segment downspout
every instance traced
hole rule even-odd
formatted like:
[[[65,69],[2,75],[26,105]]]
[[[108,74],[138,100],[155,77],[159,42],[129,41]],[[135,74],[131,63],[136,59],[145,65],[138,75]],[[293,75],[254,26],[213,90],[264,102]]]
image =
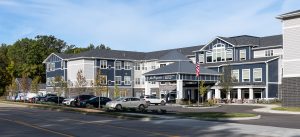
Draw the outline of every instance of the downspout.
[[[268,92],[269,81],[269,77],[268,79],[269,73],[268,67],[269,68],[268,64],[269,66],[268,62],[264,62],[266,63],[266,92],[265,90],[266,94],[265,92],[265,98],[268,99],[268,94],[269,90]]]

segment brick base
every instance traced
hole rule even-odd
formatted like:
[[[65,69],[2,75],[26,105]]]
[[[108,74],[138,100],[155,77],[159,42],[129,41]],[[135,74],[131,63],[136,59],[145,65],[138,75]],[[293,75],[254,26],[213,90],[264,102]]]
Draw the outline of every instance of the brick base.
[[[291,78],[283,78],[282,82],[282,105],[288,107],[300,107],[300,77],[293,77]]]

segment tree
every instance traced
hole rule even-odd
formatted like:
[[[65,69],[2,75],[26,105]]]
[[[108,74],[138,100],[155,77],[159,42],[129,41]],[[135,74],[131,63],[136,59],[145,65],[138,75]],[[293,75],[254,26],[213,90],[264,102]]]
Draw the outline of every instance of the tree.
[[[9,62],[7,57],[8,47],[6,44],[1,44],[0,51],[0,80],[1,78],[0,83],[0,96],[2,96],[6,90],[6,86],[7,88],[11,83],[12,80],[10,79],[12,78],[8,71],[7,71],[6,67],[8,66]]]
[[[204,95],[206,94],[207,90],[207,88],[204,84],[205,82],[201,80],[199,86],[198,91],[199,89],[198,103],[198,107],[199,105],[199,101],[200,101],[199,97],[201,96],[202,102],[203,105],[204,101]]]
[[[99,98],[99,110],[101,106],[101,102],[100,99],[102,95],[102,93],[106,92],[108,87],[107,86],[107,81],[106,76],[101,74],[101,70],[99,69],[98,68],[95,81],[96,91],[96,95],[98,92]]]
[[[114,87],[114,98],[116,98],[120,97],[120,91],[117,84],[115,84]]]
[[[10,91],[10,95],[12,96],[16,96],[17,94],[17,85],[15,81],[15,80],[14,78],[9,86],[7,86],[8,91]]]
[[[38,93],[39,89],[40,91],[39,86],[41,78],[40,76],[36,76],[32,81],[31,86],[31,92],[34,93]]]
[[[58,101],[58,106],[60,101],[59,98],[61,97],[62,93],[64,93],[66,91],[67,87],[67,82],[60,76],[56,76],[54,79],[54,80],[56,84],[54,85],[59,87],[58,91],[57,89]]]
[[[24,101],[25,104],[26,99],[25,101],[26,94],[29,90],[30,86],[30,82],[28,78],[28,74],[24,73],[23,74],[21,80],[21,88],[23,93],[24,99],[23,97]]]
[[[81,94],[81,90],[83,90],[87,84],[87,82],[85,76],[84,77],[83,72],[81,68],[79,71],[78,69],[76,80],[77,78],[76,86],[79,90],[79,94]]]
[[[232,78],[231,71],[232,70],[230,65],[229,64],[223,67],[223,72],[220,78],[220,82],[219,84],[220,86],[223,90],[220,91],[227,93],[226,94],[228,98],[233,85],[233,81],[234,79]]]

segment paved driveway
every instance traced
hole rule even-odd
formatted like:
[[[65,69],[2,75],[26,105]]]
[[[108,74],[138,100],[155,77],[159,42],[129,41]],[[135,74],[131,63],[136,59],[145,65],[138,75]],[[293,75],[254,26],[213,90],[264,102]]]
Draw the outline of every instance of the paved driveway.
[[[155,137],[153,136],[172,137],[178,136],[187,137],[239,137],[264,137],[266,136],[295,137],[300,135],[300,129],[281,128],[268,126],[259,126],[246,124],[242,124],[223,122],[204,121],[187,119],[156,120],[145,121],[133,120],[125,120],[102,116],[83,115],[79,113],[65,112],[61,112],[46,110],[25,108],[16,106],[6,106],[0,108],[0,136],[3,137],[20,136],[24,137],[31,136],[29,137],[54,136],[65,136],[69,137],[78,136],[92,136],[115,137],[126,137],[130,136],[137,137]],[[4,104],[0,104],[0,106]]]
[[[260,106],[236,105],[221,105],[223,106],[217,108],[197,109],[187,108],[183,108],[180,106],[150,106],[149,109],[156,109],[160,108],[165,109],[169,112],[229,112],[252,113],[261,115],[261,119],[253,120],[233,121],[231,122],[236,123],[250,124],[257,125],[272,126],[276,127],[280,127],[293,128],[300,129],[300,115],[284,114],[261,113],[252,111],[252,110],[256,108],[260,108]]]

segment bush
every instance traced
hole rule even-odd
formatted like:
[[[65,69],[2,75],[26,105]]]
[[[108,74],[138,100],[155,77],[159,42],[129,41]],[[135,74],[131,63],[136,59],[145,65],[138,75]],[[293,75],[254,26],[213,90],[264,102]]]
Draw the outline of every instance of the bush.
[[[281,102],[281,100],[277,98],[273,99],[259,99],[255,102],[257,103],[260,104],[280,104]]]
[[[212,99],[208,99],[206,103],[205,102],[205,106],[214,106],[215,104],[215,100]]]

